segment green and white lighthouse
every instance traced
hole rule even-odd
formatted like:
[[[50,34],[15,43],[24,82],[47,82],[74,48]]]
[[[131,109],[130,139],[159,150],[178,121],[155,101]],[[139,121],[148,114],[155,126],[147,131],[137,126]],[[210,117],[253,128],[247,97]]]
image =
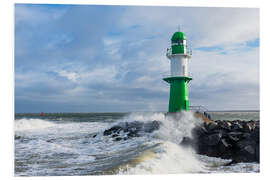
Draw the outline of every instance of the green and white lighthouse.
[[[171,39],[171,47],[167,49],[167,53],[166,55],[169,60],[170,58],[171,70],[171,76],[163,79],[164,80],[170,84],[170,92],[169,107],[168,112],[172,112],[185,111],[189,110],[188,84],[191,79],[192,81],[192,78],[188,76],[188,61],[191,57],[192,53],[191,49],[187,49],[186,35],[182,32],[178,32],[180,31],[174,33]]]

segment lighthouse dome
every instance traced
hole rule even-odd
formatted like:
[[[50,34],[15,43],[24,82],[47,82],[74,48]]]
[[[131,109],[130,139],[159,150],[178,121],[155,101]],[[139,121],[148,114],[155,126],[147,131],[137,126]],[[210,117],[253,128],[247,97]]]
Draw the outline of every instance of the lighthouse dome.
[[[173,42],[180,40],[186,40],[186,35],[182,32],[175,32],[172,37],[171,40]]]

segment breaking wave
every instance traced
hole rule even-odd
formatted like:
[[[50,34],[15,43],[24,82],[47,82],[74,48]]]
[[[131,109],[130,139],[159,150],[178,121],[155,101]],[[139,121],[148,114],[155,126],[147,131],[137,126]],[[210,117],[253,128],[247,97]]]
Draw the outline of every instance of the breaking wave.
[[[52,127],[58,125],[55,123],[40,119],[19,119],[21,120],[16,120],[14,125],[15,131],[33,130],[42,129]]]
[[[188,112],[184,112],[175,115],[174,117],[170,116],[166,116],[162,113],[146,114],[132,114],[127,118],[130,119],[144,121],[159,121],[163,123],[158,130],[152,133],[153,141],[159,145],[149,150],[145,151],[138,156],[127,163],[119,167],[119,174],[161,174],[188,173],[205,172],[204,163],[197,159],[195,152],[190,148],[180,146],[179,143],[182,141],[183,137],[192,137],[191,131],[194,126],[198,123],[200,123],[200,120],[194,117],[192,113]]]

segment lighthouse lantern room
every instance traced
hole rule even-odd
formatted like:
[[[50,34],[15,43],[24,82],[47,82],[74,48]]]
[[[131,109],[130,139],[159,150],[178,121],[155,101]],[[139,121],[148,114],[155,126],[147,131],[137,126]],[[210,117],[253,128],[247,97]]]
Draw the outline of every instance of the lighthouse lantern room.
[[[182,32],[178,32],[180,31],[174,33],[171,39],[171,48],[167,48],[167,52],[166,55],[169,60],[170,58],[170,64],[171,72],[170,77],[165,78],[162,80],[164,80],[170,84],[170,91],[169,108],[169,112],[177,112],[183,110],[189,110],[188,86],[189,81],[193,79],[192,78],[188,76],[188,61],[191,57],[192,53],[191,49],[188,49],[187,44],[186,35]]]

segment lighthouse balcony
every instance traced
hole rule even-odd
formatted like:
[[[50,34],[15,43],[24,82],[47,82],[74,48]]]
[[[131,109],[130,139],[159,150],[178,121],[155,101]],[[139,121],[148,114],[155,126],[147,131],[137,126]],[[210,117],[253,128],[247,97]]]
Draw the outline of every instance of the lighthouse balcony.
[[[192,78],[188,76],[168,76],[164,78],[163,79],[163,80],[169,83],[173,81],[177,81],[182,80],[189,82],[191,79],[192,81]]]
[[[182,53],[172,53],[172,48],[167,48],[166,56],[170,59],[172,56],[178,55],[182,55],[190,57],[192,56],[192,49],[190,48],[186,48],[186,51]]]

